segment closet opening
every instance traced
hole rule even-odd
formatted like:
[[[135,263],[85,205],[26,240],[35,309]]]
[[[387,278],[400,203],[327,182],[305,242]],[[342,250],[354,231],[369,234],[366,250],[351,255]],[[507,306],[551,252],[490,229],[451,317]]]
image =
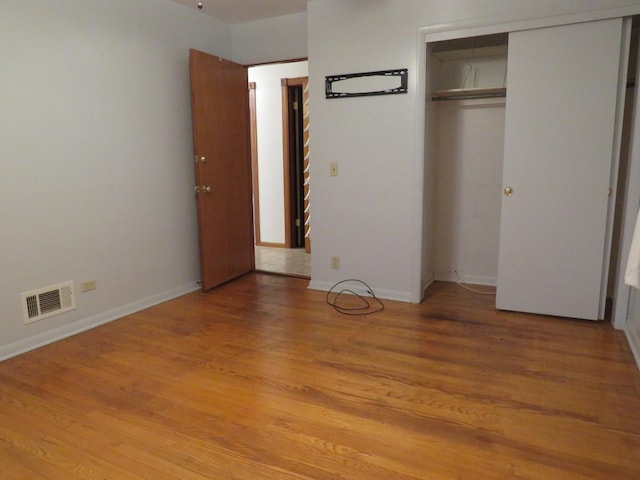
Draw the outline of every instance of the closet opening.
[[[560,24],[461,38],[436,33],[426,42],[424,207],[423,230],[423,286],[435,280],[477,285],[480,292],[496,294],[496,309],[593,320],[611,319],[611,310],[604,307],[619,302],[621,237],[625,222],[621,215],[626,200],[628,149],[632,138],[638,34],[637,18],[605,18],[598,20]]]
[[[504,143],[508,34],[491,35],[430,43],[430,75],[431,91],[428,98],[433,165],[434,193],[433,205],[434,225],[434,271],[436,280],[485,286],[479,290],[491,292],[486,286],[496,286],[500,221],[502,170]]]

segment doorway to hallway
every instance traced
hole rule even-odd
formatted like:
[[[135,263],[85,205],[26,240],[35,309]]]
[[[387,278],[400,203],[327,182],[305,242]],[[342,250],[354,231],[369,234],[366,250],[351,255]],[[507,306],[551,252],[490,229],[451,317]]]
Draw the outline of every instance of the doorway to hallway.
[[[309,197],[310,193],[309,167],[310,163],[309,136],[308,85],[307,79],[308,65],[306,61],[253,66],[248,68],[249,78],[252,154],[252,166],[256,270],[310,278],[311,226]]]

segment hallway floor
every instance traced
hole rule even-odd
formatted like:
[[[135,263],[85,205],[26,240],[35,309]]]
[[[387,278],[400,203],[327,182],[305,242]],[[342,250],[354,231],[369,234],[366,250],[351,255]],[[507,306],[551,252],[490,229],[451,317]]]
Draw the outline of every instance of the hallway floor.
[[[311,254],[306,253],[304,248],[297,248],[293,249],[272,247],[255,246],[255,269],[258,271],[283,274],[307,278],[311,277]]]

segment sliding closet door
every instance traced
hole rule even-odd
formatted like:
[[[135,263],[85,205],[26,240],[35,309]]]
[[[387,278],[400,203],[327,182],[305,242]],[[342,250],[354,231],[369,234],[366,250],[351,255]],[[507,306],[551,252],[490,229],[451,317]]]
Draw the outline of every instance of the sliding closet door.
[[[508,68],[508,90],[505,135],[505,152],[498,275],[496,308],[587,319],[598,319],[601,296],[613,145],[622,32],[622,18],[511,33],[509,39]]]

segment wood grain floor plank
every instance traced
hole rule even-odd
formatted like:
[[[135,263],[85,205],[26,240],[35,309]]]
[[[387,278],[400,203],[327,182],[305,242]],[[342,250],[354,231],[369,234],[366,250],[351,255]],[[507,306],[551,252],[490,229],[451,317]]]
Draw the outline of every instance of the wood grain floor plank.
[[[46,480],[52,477],[47,477],[38,472],[27,467],[26,462],[23,462],[20,456],[21,452],[17,451],[12,448],[8,448],[4,449],[0,449],[0,458],[6,459],[0,467],[0,471],[3,475],[4,478],[15,480]]]
[[[71,419],[68,414],[60,413],[60,408],[50,404],[45,404],[38,398],[22,391],[10,396],[11,402],[4,402],[6,406],[15,407],[6,409],[7,414],[21,419],[21,427],[27,431],[32,432],[39,430],[45,435],[55,438],[60,442],[87,456],[91,456],[94,452],[99,451],[102,458],[128,471],[135,471],[144,478],[151,478],[159,480],[167,480],[175,478],[202,480],[206,478],[199,475],[193,475],[189,472],[175,468],[174,464],[164,462],[161,456],[154,456],[152,461],[142,461],[145,457],[145,450],[153,445],[144,445],[134,444],[128,436],[120,432],[110,429],[108,424],[94,422],[85,415]],[[8,397],[5,389],[4,398]]]
[[[387,301],[385,311],[368,317],[346,317],[326,306],[324,293],[307,290],[305,280],[252,274],[207,293],[189,294],[84,333],[0,363],[0,473],[12,472],[17,479],[31,471],[46,479],[92,478],[340,480],[381,479],[412,480],[481,480],[528,479],[599,480],[640,478],[640,375],[623,335],[606,324],[496,311],[491,297],[474,294],[452,284],[434,283],[420,306]]]
[[[107,478],[116,478],[126,480],[140,480],[144,477],[128,472],[118,465],[114,465],[98,455],[93,455],[77,448],[75,444],[68,444],[36,427],[31,426],[25,422],[25,418],[20,419],[0,413],[0,438],[4,441],[11,444],[13,448],[21,452],[20,458],[24,466],[44,474],[47,478],[58,479],[80,478],[90,480],[97,480]],[[3,461],[0,465],[0,472],[4,474],[5,463],[11,465],[8,461]]]

